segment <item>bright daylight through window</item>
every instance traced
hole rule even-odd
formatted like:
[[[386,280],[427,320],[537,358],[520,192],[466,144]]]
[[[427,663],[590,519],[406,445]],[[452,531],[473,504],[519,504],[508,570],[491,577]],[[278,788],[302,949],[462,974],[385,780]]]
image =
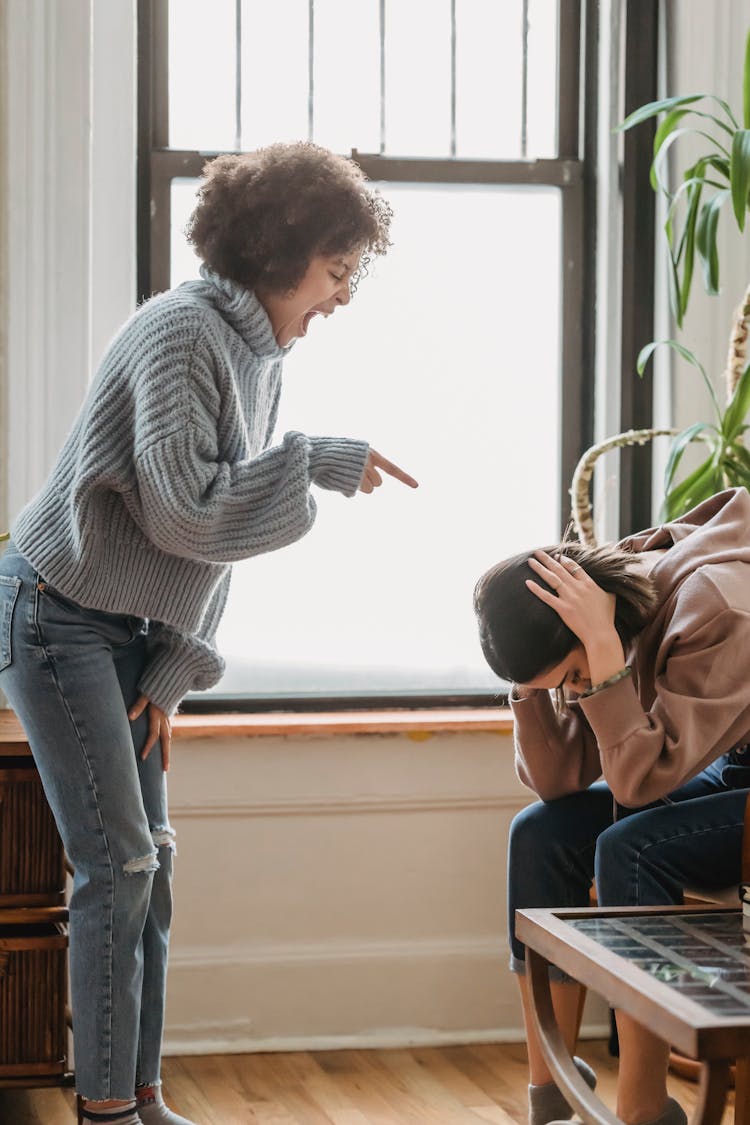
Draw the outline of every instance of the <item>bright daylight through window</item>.
[[[218,695],[428,695],[493,692],[498,686],[480,654],[472,608],[473,583],[492,562],[541,540],[555,541],[560,531],[561,304],[562,191],[555,181],[530,183],[439,174],[443,166],[482,161],[481,167],[557,157],[558,15],[555,0],[287,0],[211,0],[172,0],[168,9],[169,149],[198,153],[251,149],[272,141],[308,137],[338,152],[374,154],[379,186],[394,208],[393,245],[387,256],[372,263],[351,304],[296,344],[287,362],[277,437],[288,429],[365,438],[421,481],[417,493],[394,485],[351,500],[317,490],[318,520],[310,535],[289,549],[235,565],[229,604],[217,641],[228,665]],[[170,175],[170,283],[196,276],[197,263],[181,234],[193,205],[196,180]],[[425,166],[423,175],[390,178],[388,158],[416,158]]]

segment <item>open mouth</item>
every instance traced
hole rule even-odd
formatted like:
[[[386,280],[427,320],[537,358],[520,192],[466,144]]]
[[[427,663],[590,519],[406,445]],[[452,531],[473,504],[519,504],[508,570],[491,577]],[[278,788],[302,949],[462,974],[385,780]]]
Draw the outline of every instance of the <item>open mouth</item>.
[[[306,335],[309,325],[314,317],[317,315],[317,310],[312,310],[305,314],[302,320],[302,328],[301,335],[304,336]]]

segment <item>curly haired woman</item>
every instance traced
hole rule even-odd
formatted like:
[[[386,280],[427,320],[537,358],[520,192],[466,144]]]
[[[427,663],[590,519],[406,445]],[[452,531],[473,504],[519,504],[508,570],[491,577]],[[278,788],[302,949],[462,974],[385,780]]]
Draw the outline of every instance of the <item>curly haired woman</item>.
[[[515,683],[510,697],[515,719],[516,765],[520,779],[542,798],[515,817],[511,831],[508,874],[511,968],[519,974],[529,1050],[531,1125],[570,1118],[572,1111],[552,1081],[533,1029],[524,973],[525,949],[515,936],[515,909],[538,906],[586,906],[593,877],[601,906],[648,906],[680,903],[687,884],[716,888],[740,882],[744,809],[750,785],[750,494],[739,488],[718,494],[680,519],[595,551],[574,543],[521,555],[493,568],[480,581],[474,594],[483,649],[492,670]],[[629,1124],[685,1125],[685,1115],[666,1088],[668,1046],[622,1012],[617,1012],[620,1052],[618,1115]],[[556,971],[551,974],[555,1010],[571,1050],[576,1032],[580,987]],[[591,1086],[595,1076],[579,1059],[578,1067]],[[554,708],[552,693],[565,697]]]
[[[290,433],[271,446],[286,351],[316,316],[327,317],[348,304],[368,255],[386,253],[391,211],[352,162],[311,144],[298,143],[217,158],[207,167],[188,234],[202,261],[201,278],[154,297],[137,310],[110,346],[45,487],[18,516],[0,566],[0,685],[23,723],[75,876],[70,905],[70,955],[77,1080],[85,1120],[131,1125],[190,1125],[166,1107],[160,1094],[160,1058],[171,903],[172,832],[168,820],[165,778],[170,748],[170,717],[186,692],[215,685],[224,668],[213,642],[227,595],[232,562],[291,544],[310,530],[316,511],[311,485],[351,496],[374,491],[385,473],[414,488],[417,482],[361,440]]]

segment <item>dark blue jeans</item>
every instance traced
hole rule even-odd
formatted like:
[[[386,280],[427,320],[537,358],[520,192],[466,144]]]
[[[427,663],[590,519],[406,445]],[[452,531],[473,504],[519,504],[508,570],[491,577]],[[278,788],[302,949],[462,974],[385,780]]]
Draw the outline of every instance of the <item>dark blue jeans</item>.
[[[603,906],[665,905],[682,903],[683,889],[690,885],[716,889],[740,883],[743,823],[750,776],[741,752],[717,758],[708,768],[666,798],[640,810],[620,808],[615,821],[612,795],[605,782],[597,782],[587,790],[554,801],[533,803],[515,817],[511,827],[508,862],[508,913],[512,971],[525,972],[525,947],[515,936],[515,911],[522,908],[587,906],[592,881],[595,877],[598,903]],[[568,980],[562,972],[552,968],[550,979]]]

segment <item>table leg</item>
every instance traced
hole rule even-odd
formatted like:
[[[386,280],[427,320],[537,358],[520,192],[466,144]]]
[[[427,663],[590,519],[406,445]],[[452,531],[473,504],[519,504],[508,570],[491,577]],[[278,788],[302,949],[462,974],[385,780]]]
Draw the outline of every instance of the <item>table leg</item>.
[[[544,957],[527,945],[526,958],[532,1004],[532,1019],[547,1063],[564,1096],[588,1125],[622,1125],[620,1120],[585,1083],[574,1064],[556,1021],[549,982],[548,963]],[[691,1125],[719,1125],[724,1110],[730,1075],[729,1061],[702,1062],[698,1100]],[[750,1125],[750,1058],[737,1062],[735,1125]]]
[[[735,1085],[735,1125],[750,1125],[750,1057],[739,1057],[736,1062]]]
[[[696,1106],[690,1125],[719,1125],[724,1111],[727,1093],[730,1085],[730,1062],[726,1060],[718,1060],[711,1062],[701,1062],[700,1082]]]
[[[549,982],[548,963],[544,957],[526,945],[526,960],[532,1006],[532,1018],[547,1064],[564,1096],[588,1125],[622,1125],[621,1121],[588,1086],[576,1068],[556,1021]]]

